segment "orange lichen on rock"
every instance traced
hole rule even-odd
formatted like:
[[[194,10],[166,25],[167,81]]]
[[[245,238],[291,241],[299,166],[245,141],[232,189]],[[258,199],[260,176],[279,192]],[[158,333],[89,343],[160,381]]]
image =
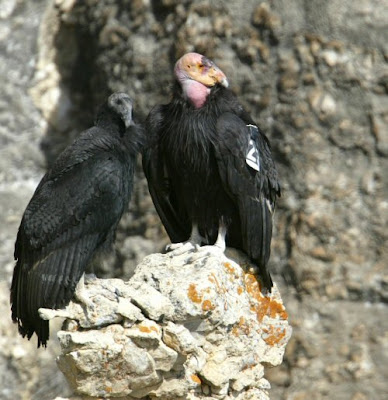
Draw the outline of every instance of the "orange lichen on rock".
[[[197,375],[193,374],[191,376],[191,380],[199,385],[201,385],[201,383],[202,383],[200,378]]]
[[[139,325],[138,328],[141,332],[148,333],[152,332],[151,331],[151,329],[149,327],[141,325]]]
[[[245,283],[247,292],[255,299],[258,301],[263,297],[259,283],[254,275],[250,273],[245,273],[244,278],[245,276]]]
[[[203,293],[198,293],[195,283],[194,285],[193,283],[189,285],[188,292],[188,296],[190,300],[197,304],[202,303],[202,308],[203,311],[209,311],[214,309],[215,307],[210,300],[205,300],[202,302],[203,298]]]
[[[237,292],[240,296],[243,292],[243,289],[240,285],[237,289]]]
[[[244,317],[240,317],[239,323],[240,329],[245,335],[249,335],[250,333],[250,327],[248,323],[246,322]]]
[[[231,331],[232,335],[236,336],[237,337],[241,336],[240,335],[240,333],[238,325],[236,325],[238,324],[234,325]]]
[[[261,289],[256,277],[252,274],[246,272],[245,277],[246,290],[252,298],[257,301],[251,305],[251,310],[256,313],[258,321],[261,322],[266,315],[272,318],[276,318],[277,316],[281,319],[285,320],[289,317],[283,305],[277,301],[271,298],[271,295],[265,296],[261,293]]]
[[[257,316],[259,321],[262,321],[264,317],[266,315],[272,318],[274,318],[278,316],[281,317],[279,318],[285,320],[289,317],[283,305],[274,299],[273,301],[270,297],[264,296],[263,297],[259,304],[257,308]]]
[[[137,327],[141,332],[146,333],[151,333],[153,331],[157,333],[158,333],[158,331],[157,327],[153,326],[149,327],[144,325],[139,324],[141,325],[138,325]]]
[[[215,284],[218,293],[225,293],[227,291],[225,287],[221,284],[220,283],[214,273],[210,273],[212,274],[208,277],[208,279],[210,282]]]
[[[229,262],[224,262],[223,264],[225,268],[228,272],[229,273],[232,275],[236,274],[235,273],[235,268],[233,267],[232,266]]]
[[[231,331],[234,336],[240,336],[240,334],[249,335],[251,329],[249,325],[246,321],[244,317],[241,316],[238,322],[238,323],[235,324]]]
[[[263,339],[268,345],[273,346],[276,344],[280,343],[282,340],[286,335],[286,330],[283,328],[278,327],[274,326],[269,326],[268,328],[264,328],[263,331],[265,334],[263,338]]]
[[[202,299],[202,295],[199,295],[196,288],[196,285],[192,283],[192,284],[189,285],[188,291],[188,295],[189,299],[195,303],[201,303]]]
[[[209,311],[214,309],[215,307],[211,302],[210,300],[204,300],[202,304],[202,310],[205,311]]]

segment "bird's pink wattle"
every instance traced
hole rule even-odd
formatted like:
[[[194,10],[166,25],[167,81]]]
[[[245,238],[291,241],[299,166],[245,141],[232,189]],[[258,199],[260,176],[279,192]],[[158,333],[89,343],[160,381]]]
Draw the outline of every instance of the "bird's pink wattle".
[[[203,106],[210,92],[210,88],[207,87],[201,83],[190,79],[186,79],[181,82],[181,84],[184,96],[193,104],[195,108],[199,108]]]

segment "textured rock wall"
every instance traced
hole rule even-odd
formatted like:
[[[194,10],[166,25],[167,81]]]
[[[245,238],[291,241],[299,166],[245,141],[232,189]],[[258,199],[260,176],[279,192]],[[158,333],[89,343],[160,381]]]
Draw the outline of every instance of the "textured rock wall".
[[[13,267],[13,243],[22,212],[45,168],[62,147],[90,122],[96,104],[112,90],[125,90],[135,98],[137,118],[142,119],[154,104],[168,100],[173,62],[185,51],[197,50],[216,60],[228,76],[232,87],[270,138],[282,181],[283,193],[277,212],[272,257],[272,270],[289,314],[294,333],[286,352],[286,362],[266,374],[273,385],[272,398],[325,399],[384,399],[388,396],[387,371],[380,366],[387,364],[387,309],[388,287],[387,220],[388,90],[387,5],[385,0],[271,1],[118,1],[110,0],[77,2],[70,0],[43,1],[3,0],[0,5],[0,153],[0,243],[2,312],[9,315],[7,287]],[[47,352],[36,352],[15,335],[15,327],[8,323],[1,324],[2,340],[11,346],[0,348],[0,398],[52,398],[56,395],[66,395],[64,379],[58,376],[49,352],[57,352],[54,341]],[[161,249],[167,241],[151,203],[139,167],[136,191],[130,214],[123,219],[118,236],[117,251],[100,269],[102,275],[129,277],[135,265],[146,255]],[[11,348],[25,349],[13,354]]]
[[[50,399],[60,394],[66,395],[70,393],[65,380],[55,364],[55,355],[60,352],[58,341],[54,338],[52,346],[45,352],[36,352],[36,342],[27,342],[18,336],[16,326],[12,324],[10,316],[9,293],[10,281],[13,268],[13,246],[21,216],[45,169],[45,156],[39,148],[48,124],[36,107],[28,91],[31,86],[36,66],[38,51],[37,38],[40,25],[47,5],[47,1],[25,1],[5,0],[0,2],[0,221],[0,396],[2,400],[11,400]]]

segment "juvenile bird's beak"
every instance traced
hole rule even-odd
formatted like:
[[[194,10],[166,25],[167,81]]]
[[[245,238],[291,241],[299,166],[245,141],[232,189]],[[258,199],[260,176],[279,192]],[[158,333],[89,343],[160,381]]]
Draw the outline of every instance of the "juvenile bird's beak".
[[[122,119],[123,119],[124,124],[126,129],[130,126],[131,126],[132,122],[132,116],[128,114],[125,114]]]
[[[132,117],[133,101],[126,93],[118,92],[111,95],[108,99],[108,103],[109,107],[117,113],[120,117],[126,128],[128,128],[133,122]]]
[[[128,97],[124,97],[121,104],[120,105],[119,110],[121,114],[122,121],[124,122],[125,128],[127,128],[132,124],[133,124],[132,114],[133,104],[132,99]]]

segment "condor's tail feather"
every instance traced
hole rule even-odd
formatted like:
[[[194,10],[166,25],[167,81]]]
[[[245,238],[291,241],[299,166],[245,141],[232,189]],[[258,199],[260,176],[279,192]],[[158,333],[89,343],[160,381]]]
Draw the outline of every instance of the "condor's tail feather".
[[[34,333],[36,333],[38,338],[38,347],[42,346],[46,347],[49,336],[49,322],[40,318],[37,309],[32,313],[28,304],[31,300],[31,294],[28,288],[29,282],[28,273],[25,273],[28,267],[21,261],[18,261],[15,267],[11,288],[11,302],[12,320],[19,325],[18,326],[19,333],[24,337],[31,338]],[[34,294],[34,297],[40,296],[37,290]],[[33,300],[35,304],[37,300]]]
[[[258,242],[257,244],[258,256],[256,256],[256,249],[253,250],[252,259],[256,260],[258,258],[259,261],[256,261],[258,265],[260,273],[260,277],[263,283],[264,288],[271,292],[273,282],[269,272],[268,263],[270,257],[271,249],[272,227],[272,214],[266,201],[263,198],[260,202],[260,211],[257,212],[260,219],[260,216],[262,221],[261,228],[261,235],[258,235]]]
[[[49,336],[49,322],[39,317],[39,308],[47,308],[56,309],[65,307],[74,296],[76,286],[90,261],[98,242],[98,235],[88,235],[76,241],[68,243],[61,248],[48,252],[39,253],[40,257],[36,260],[32,254],[27,260],[19,259],[16,264],[11,288],[12,320],[17,323],[20,334],[30,339],[35,332],[38,339],[38,347],[42,346],[46,347]]]
[[[249,198],[244,200],[240,207],[241,228],[243,241],[243,249],[257,266],[259,270],[259,276],[265,289],[271,293],[273,282],[268,267],[268,263],[270,256],[271,248],[272,226],[272,213],[270,208],[265,199],[255,199]]]

